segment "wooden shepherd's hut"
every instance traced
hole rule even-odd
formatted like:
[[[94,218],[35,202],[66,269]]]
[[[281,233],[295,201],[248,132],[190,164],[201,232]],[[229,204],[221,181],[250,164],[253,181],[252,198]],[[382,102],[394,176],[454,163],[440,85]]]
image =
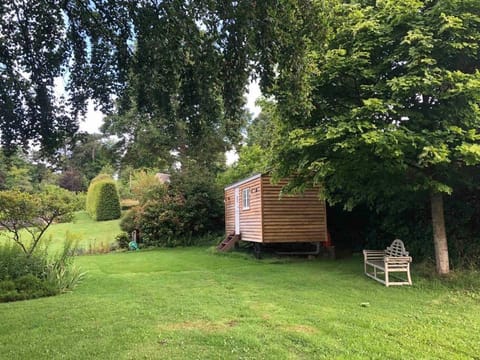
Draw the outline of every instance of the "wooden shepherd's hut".
[[[319,199],[318,195],[319,189],[315,188],[307,190],[302,194],[280,196],[281,188],[287,184],[287,179],[273,185],[269,176],[265,174],[257,174],[226,187],[224,193],[225,209],[226,239],[219,245],[218,250],[228,251],[239,240],[260,244],[275,243],[319,243],[328,241],[326,211],[325,201]]]

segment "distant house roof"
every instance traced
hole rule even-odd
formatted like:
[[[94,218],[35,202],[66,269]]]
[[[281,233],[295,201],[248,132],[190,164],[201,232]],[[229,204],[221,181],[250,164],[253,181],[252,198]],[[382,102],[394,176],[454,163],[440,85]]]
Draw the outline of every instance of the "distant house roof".
[[[165,183],[169,183],[170,181],[170,175],[166,173],[156,173],[155,176],[156,180],[157,178],[159,182],[163,184]]]

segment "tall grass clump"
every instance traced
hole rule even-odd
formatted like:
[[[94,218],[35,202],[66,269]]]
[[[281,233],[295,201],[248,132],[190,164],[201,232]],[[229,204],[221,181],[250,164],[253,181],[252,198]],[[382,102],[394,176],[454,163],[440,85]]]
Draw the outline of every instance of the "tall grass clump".
[[[81,281],[84,275],[73,263],[73,256],[77,240],[67,233],[64,248],[57,254],[53,256],[49,256],[45,248],[39,248],[31,254],[25,253],[20,247],[13,243],[0,243],[0,302],[17,301],[56,295],[68,291],[73,290],[77,284]]]
[[[73,263],[74,257],[79,239],[67,232],[66,237],[62,251],[50,258],[46,268],[46,279],[57,291],[57,293],[61,293],[73,290],[80,282],[83,278],[85,274]]]

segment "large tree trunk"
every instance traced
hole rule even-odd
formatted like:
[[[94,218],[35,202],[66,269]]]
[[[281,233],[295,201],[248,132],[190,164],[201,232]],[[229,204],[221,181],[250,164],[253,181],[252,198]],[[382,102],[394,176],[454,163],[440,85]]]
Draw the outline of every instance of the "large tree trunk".
[[[432,222],[433,228],[433,236],[434,242],[437,274],[444,275],[449,274],[449,259],[447,241],[445,226],[443,203],[443,194],[436,192],[432,192],[431,197]]]

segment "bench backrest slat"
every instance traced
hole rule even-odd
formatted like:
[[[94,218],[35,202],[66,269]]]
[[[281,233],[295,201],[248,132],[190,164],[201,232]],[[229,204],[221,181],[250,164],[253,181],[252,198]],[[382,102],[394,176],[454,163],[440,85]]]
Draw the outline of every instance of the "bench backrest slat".
[[[405,247],[403,243],[400,239],[395,239],[390,246],[387,247],[385,252],[387,256],[394,256],[392,257],[401,256],[408,256],[409,254],[405,249]]]

